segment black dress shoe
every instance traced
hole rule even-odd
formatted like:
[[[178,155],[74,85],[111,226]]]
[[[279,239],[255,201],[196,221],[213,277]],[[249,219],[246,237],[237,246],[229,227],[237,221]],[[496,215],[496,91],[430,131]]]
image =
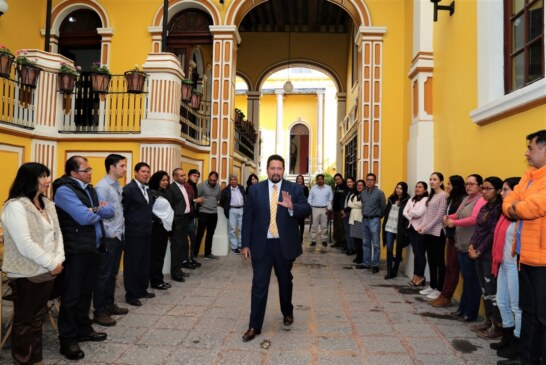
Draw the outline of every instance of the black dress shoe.
[[[463,316],[464,314],[463,312],[458,309],[458,310],[455,311],[450,313],[450,317],[451,316],[455,318],[459,318]]]
[[[182,271],[183,270],[180,270],[182,278],[183,277],[189,277],[190,275],[190,273]]]
[[[165,282],[162,283],[168,288],[171,288],[173,286],[169,283]]]
[[[107,339],[107,334],[102,332],[97,332],[93,330],[88,334],[83,336],[79,337],[78,341],[81,342],[85,342],[89,341],[94,342],[98,342],[103,341]]]
[[[243,335],[242,338],[243,342],[247,342],[252,340],[258,335],[261,333],[261,330],[257,330],[253,328],[249,328]]]
[[[67,359],[72,360],[79,360],[84,358],[85,356],[84,352],[81,349],[77,343],[75,344],[63,346],[61,344],[60,350],[60,354],[64,355]]]
[[[313,247],[311,246],[316,246],[316,242],[311,242],[310,246]]]
[[[131,305],[134,306],[142,306],[142,304],[140,300],[139,299],[131,298],[126,298],[126,302]]]
[[[327,245],[327,242],[322,242],[322,245],[325,247],[327,247],[328,243]]]
[[[283,324],[286,326],[290,326],[293,322],[294,320],[293,315],[286,315],[288,316],[284,316],[283,320]]]
[[[156,295],[154,293],[148,292],[146,291],[144,295],[141,297],[145,298],[149,298],[147,299],[154,298]]]
[[[185,260],[184,262],[183,260],[181,267],[184,268],[188,269],[193,270],[197,267],[196,266],[193,262]]]
[[[171,274],[172,281],[173,280],[179,282],[185,282],[185,281],[184,277],[180,274],[181,275]]]
[[[201,267],[203,265],[197,261],[193,259],[191,259],[190,262],[197,268]]]
[[[160,283],[156,285],[152,285],[150,286],[154,289],[161,290],[165,290],[169,289],[170,286],[167,286],[166,283]]]
[[[463,315],[460,317],[458,317],[458,320],[465,323],[468,323],[476,321],[477,318],[473,318],[468,316],[469,315]]]
[[[379,267],[373,267],[372,269],[372,273],[375,274],[379,272],[380,271]]]
[[[355,269],[360,269],[358,270],[366,269],[370,269],[370,267],[366,265],[362,264],[357,264],[356,266],[355,264]]]

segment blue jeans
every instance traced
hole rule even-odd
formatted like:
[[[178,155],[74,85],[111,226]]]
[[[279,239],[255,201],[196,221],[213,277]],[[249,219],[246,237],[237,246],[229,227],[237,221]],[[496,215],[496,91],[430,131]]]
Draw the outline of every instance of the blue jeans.
[[[473,320],[477,317],[480,304],[481,294],[481,289],[479,284],[476,266],[476,262],[469,257],[467,252],[458,252],[459,265],[463,279],[463,288],[458,310]]]
[[[500,265],[497,280],[497,292],[496,297],[497,303],[502,319],[502,324],[504,328],[515,327],[514,336],[519,338],[521,329],[522,312],[519,306],[519,282],[517,265],[517,261],[509,262],[505,261]]]
[[[387,270],[391,270],[393,265],[394,257],[393,251],[394,249],[394,245],[396,237],[395,233],[385,231],[385,240],[384,244],[386,245],[387,255]],[[396,260],[400,261],[400,257],[396,257]]]
[[[116,282],[116,278],[119,270],[121,259],[121,255],[123,251],[123,242],[115,238],[104,238],[104,246],[99,255],[99,261],[95,285],[93,293],[93,301],[94,313],[95,315],[103,313],[111,307],[114,303],[114,298]]]
[[[374,218],[370,219],[363,219],[362,223],[363,237],[363,264],[367,266],[377,267],[379,266],[380,248],[380,231],[381,227],[380,218]],[[372,256],[372,248],[373,250],[373,259]]]
[[[241,247],[241,232],[242,228],[243,208],[229,208],[229,226],[228,230],[231,249],[235,250]],[[236,236],[236,228],[239,232],[238,239]]]

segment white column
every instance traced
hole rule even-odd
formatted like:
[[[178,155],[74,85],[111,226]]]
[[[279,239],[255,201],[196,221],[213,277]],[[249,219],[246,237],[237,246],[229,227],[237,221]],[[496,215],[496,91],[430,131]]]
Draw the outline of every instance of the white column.
[[[335,141],[337,141],[336,146],[336,172],[342,173],[343,169],[343,163],[344,159],[342,145],[339,141],[340,137],[339,132],[340,128],[339,127],[343,121],[345,117],[346,113],[346,93],[340,93],[336,93],[337,105],[337,117]]]
[[[283,152],[283,119],[284,121],[283,102],[284,90],[280,89],[275,90],[277,105],[276,103],[277,108],[276,121],[276,146],[275,153],[282,156]]]
[[[254,122],[254,126],[259,136],[260,125],[259,114],[260,107],[260,103],[261,91],[247,91],[247,119]],[[260,143],[258,139],[254,146],[254,165],[258,166],[260,159],[259,153],[260,147]],[[247,177],[246,173],[244,176]]]
[[[319,173],[323,171],[323,150],[324,140],[323,136],[324,122],[324,90],[316,91],[317,95],[317,163],[316,168]]]

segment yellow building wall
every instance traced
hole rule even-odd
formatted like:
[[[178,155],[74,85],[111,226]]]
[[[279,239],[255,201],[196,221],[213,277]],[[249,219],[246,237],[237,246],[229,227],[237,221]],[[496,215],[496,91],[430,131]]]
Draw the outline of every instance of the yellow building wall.
[[[45,26],[46,2],[42,1],[28,0],[19,0],[15,1],[8,1],[9,9],[0,19],[0,44],[8,47],[15,55],[15,51],[19,49],[43,49],[44,45],[44,41],[40,34],[39,30]],[[53,2],[58,4],[58,1]]]

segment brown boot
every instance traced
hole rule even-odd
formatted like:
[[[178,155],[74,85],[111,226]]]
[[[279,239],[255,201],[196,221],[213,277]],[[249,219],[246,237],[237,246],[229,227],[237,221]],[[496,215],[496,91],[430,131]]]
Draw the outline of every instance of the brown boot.
[[[489,328],[485,330],[478,332],[478,336],[485,339],[492,339],[496,338],[501,337],[504,333],[501,327],[497,324],[493,322]]]
[[[93,321],[95,323],[102,326],[107,326],[107,327],[116,325],[116,320],[109,316],[108,314],[104,313],[99,313],[94,316]]]
[[[442,295],[441,294],[438,298],[428,302],[431,305],[435,307],[446,307],[451,305],[451,300]]]
[[[490,319],[488,318],[487,318],[482,322],[481,322],[478,324],[470,326],[470,329],[475,332],[480,332],[486,330],[491,327],[492,323]]]

